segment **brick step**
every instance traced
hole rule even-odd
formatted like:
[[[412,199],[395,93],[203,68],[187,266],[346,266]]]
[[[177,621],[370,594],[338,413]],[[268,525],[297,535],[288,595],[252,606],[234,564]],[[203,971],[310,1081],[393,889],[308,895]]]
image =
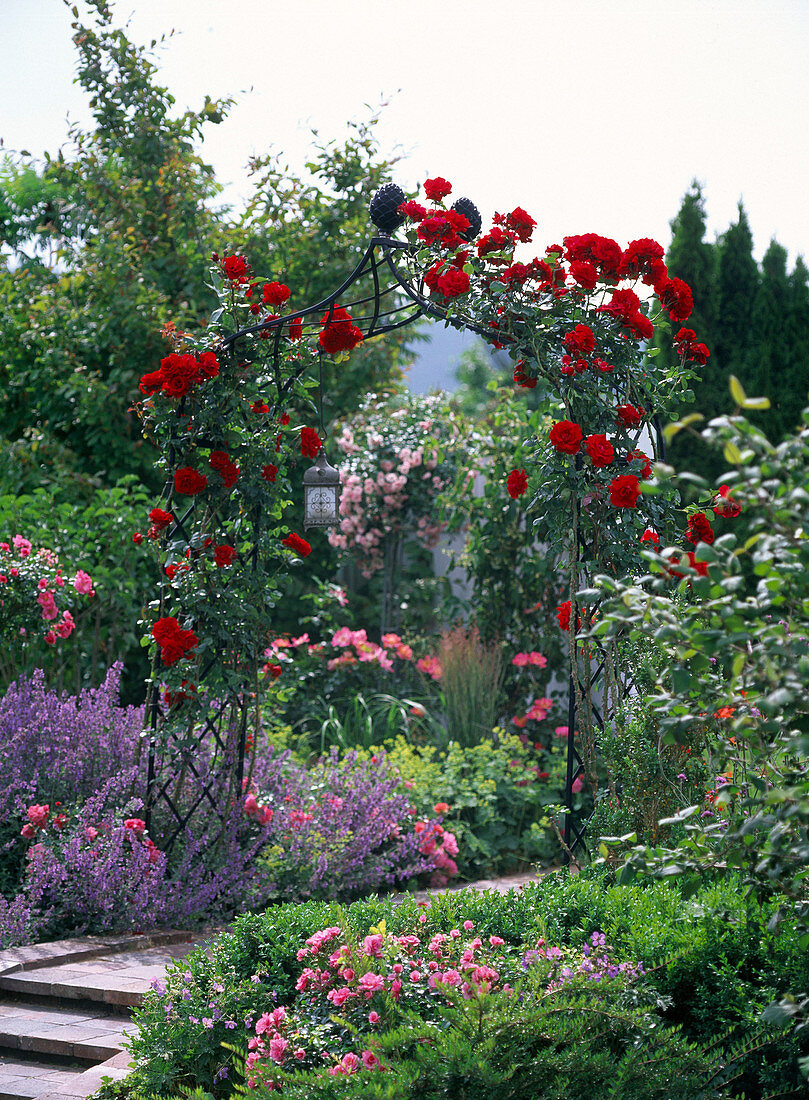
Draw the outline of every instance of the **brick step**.
[[[0,1055],[0,1100],[43,1100],[47,1096],[71,1097],[87,1095],[79,1083],[83,1076],[84,1066],[61,1066],[42,1060],[32,1060]]]
[[[167,965],[183,957],[197,945],[192,942],[185,944],[114,953],[98,958],[24,970],[17,970],[0,976],[0,991],[24,998],[30,997],[55,999],[61,1001],[85,1001],[98,1002],[108,1006],[136,1007],[142,1003],[142,997],[154,979],[162,977]]]
[[[0,1003],[0,1053],[11,1053],[22,1062],[28,1053],[35,1055],[42,1054],[93,1064],[107,1060],[121,1051],[124,1036],[122,1029],[126,1021],[119,1017],[111,1017],[103,1011],[93,1010],[89,1012],[59,1008],[35,1006],[24,1002]]]

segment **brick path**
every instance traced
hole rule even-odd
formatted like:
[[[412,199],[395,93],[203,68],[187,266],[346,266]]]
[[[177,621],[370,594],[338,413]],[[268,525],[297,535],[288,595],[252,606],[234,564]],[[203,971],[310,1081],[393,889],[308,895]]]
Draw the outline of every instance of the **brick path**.
[[[122,1049],[131,1008],[138,1005],[154,979],[162,977],[166,966],[217,935],[216,929],[205,935],[187,932],[167,932],[144,935],[93,937],[0,951],[0,1100],[75,1100],[89,1096],[99,1088],[103,1076],[119,1079],[127,1075],[130,1056]],[[535,880],[539,875],[529,873],[445,888],[449,890],[494,890],[503,893]],[[415,895],[420,902],[446,890],[423,890]]]

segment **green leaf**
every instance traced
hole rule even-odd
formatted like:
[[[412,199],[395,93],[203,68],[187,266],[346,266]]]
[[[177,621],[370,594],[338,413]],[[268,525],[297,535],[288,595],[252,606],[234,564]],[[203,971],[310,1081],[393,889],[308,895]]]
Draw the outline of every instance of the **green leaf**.
[[[746,394],[738,378],[734,375],[730,375],[729,382],[730,391],[733,398],[737,405],[744,406],[747,399]]]

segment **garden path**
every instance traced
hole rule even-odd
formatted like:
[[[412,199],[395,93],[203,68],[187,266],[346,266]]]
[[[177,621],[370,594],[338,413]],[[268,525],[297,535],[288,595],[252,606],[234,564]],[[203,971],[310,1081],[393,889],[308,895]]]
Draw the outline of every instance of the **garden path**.
[[[153,981],[162,977],[167,966],[209,940],[220,930],[210,928],[207,933],[174,931],[142,935],[104,936],[27,946],[0,952],[0,1100],[78,1100],[94,1093],[105,1076],[120,1080],[129,1070],[129,1056],[122,1048],[132,1007],[137,1006]],[[508,892],[538,878],[543,871],[463,884],[446,889]],[[444,890],[429,889],[415,893],[421,902]]]

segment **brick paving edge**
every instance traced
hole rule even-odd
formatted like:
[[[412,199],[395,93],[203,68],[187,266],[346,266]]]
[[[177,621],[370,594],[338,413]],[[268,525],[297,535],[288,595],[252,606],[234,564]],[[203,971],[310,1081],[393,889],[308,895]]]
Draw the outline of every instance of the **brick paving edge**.
[[[0,951],[0,976],[46,967],[57,966],[104,956],[109,954],[127,952],[194,941],[200,938],[200,932],[185,930],[155,930],[145,933],[111,936],[94,936],[21,946]]]

